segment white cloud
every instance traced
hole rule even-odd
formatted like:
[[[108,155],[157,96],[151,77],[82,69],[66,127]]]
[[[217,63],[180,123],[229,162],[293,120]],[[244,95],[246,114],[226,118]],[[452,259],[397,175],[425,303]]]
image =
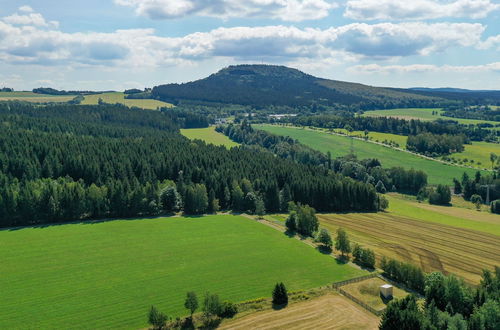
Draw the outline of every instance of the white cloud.
[[[291,26],[273,26],[220,28],[206,32],[199,32],[180,37],[158,37],[153,29],[138,29],[118,30],[108,33],[83,32],[75,33],[67,33],[38,24],[25,25],[13,24],[10,16],[0,20],[0,62],[41,64],[46,65],[72,64],[89,65],[123,65],[135,67],[154,67],[192,63],[215,58],[234,59],[240,61],[261,61],[287,63],[303,63],[310,66],[315,62],[328,63],[363,58],[394,58],[415,55],[427,55],[454,47],[479,47],[485,27],[481,24],[457,23],[439,23],[431,24],[419,22],[394,24],[390,23],[372,24],[356,23],[327,29],[299,28]],[[46,20],[40,15],[41,21]]]
[[[22,12],[24,12],[29,13],[34,12],[33,8],[27,5],[25,5],[20,7],[19,6],[19,11]]]
[[[225,19],[231,18],[254,17],[279,19],[285,21],[298,21],[320,19],[329,16],[329,11],[339,6],[330,0],[209,0],[211,1],[202,0],[114,0],[116,4],[135,8],[137,14],[148,17],[152,19],[169,19],[178,18],[190,15],[213,17]]]
[[[382,65],[376,64],[358,65],[348,68],[348,72],[359,74],[373,74],[377,75],[382,74],[398,74],[421,73],[470,73],[493,72],[500,72],[500,62],[494,62],[489,64],[479,65],[460,66],[446,65],[439,66],[435,65],[423,64],[401,65]]]
[[[492,36],[488,38],[477,47],[480,49],[486,49],[495,48],[500,51],[500,33],[499,35],[493,36]]]
[[[29,6],[21,6],[18,11],[22,14],[15,13],[9,16],[3,17],[2,20],[8,24],[17,25],[28,25],[40,27],[57,28],[60,24],[56,21],[46,21],[44,17],[39,13],[35,13],[33,9]]]
[[[356,20],[418,20],[433,19],[445,17],[464,18],[483,18],[493,11],[500,9],[500,4],[496,4],[490,0],[465,0],[447,1],[425,0],[397,1],[393,0],[348,0],[345,9],[344,16]]]

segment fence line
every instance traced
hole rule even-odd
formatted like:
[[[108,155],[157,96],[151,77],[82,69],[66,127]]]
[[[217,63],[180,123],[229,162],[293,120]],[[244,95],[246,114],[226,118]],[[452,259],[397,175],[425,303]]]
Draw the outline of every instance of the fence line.
[[[360,282],[361,281],[379,276],[379,272],[375,272],[368,275],[363,276],[347,280],[333,283],[333,288],[338,288],[345,285],[352,283]]]
[[[381,310],[377,310],[358,299],[339,287],[339,288],[336,289],[342,294],[356,303],[377,316],[381,316],[385,310],[385,308]]]
[[[377,310],[350,294],[340,287],[348,284],[360,282],[370,278],[379,277],[380,274],[378,272],[374,272],[374,273],[356,278],[344,281],[333,283],[333,287],[339,292],[359,305],[377,316],[381,316],[385,310],[385,308],[381,310]]]

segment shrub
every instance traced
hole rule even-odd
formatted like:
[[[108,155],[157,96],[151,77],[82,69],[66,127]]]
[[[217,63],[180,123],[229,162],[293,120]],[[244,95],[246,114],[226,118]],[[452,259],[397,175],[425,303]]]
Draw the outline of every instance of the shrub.
[[[233,303],[228,301],[224,301],[221,306],[220,311],[218,314],[219,317],[226,318],[231,318],[238,313],[238,310],[236,304]]]

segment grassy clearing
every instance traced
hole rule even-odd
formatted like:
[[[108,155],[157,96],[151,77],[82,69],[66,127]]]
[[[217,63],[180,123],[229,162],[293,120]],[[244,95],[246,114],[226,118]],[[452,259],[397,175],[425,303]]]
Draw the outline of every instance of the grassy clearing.
[[[290,291],[317,287],[365,274],[366,273],[348,265],[337,264],[330,256],[324,255],[309,246],[274,229],[243,217],[216,215],[204,217],[187,218],[181,217],[113,221],[49,226],[45,228],[29,228],[0,231],[0,253],[2,257],[2,269],[0,280],[2,291],[2,315],[0,325],[1,329],[23,328],[119,328],[136,329],[146,326],[146,314],[152,304],[173,317],[188,314],[182,305],[187,290],[195,290],[200,296],[208,290],[234,302],[269,296],[276,281],[284,281]]]
[[[388,283],[381,279],[376,277],[359,282],[348,284],[341,288],[356,298],[370,306],[378,311],[385,309],[387,305],[388,301],[383,300],[380,294],[380,286]],[[393,295],[394,299],[400,299],[406,297],[409,293],[397,287],[393,286]]]
[[[109,93],[86,95],[81,104],[89,104],[93,105],[97,104],[100,97],[105,103],[115,104],[119,103],[131,107],[139,107],[139,108],[155,110],[160,107],[173,107],[172,104],[156,100],[150,99],[125,99],[125,94],[120,92],[111,92]]]
[[[491,170],[490,154],[493,153],[500,155],[500,144],[484,142],[473,142],[469,145],[465,145],[465,150],[461,153],[455,153],[450,155],[456,159],[465,159],[469,160],[468,164],[482,169],[486,168]],[[475,163],[469,163],[472,158]],[[478,166],[478,161],[480,163]]]
[[[485,268],[491,269],[500,263],[500,217],[488,213],[453,207],[440,207],[408,201],[396,195],[388,196],[390,203],[388,211],[381,213],[355,213],[319,215],[321,225],[333,232],[339,227],[343,227],[350,234],[351,240],[374,250],[378,258],[385,256],[413,263],[422,267],[426,272],[435,271],[441,271],[445,273],[453,273],[464,278],[468,282],[477,284],[480,279],[481,270]]]
[[[412,154],[372,143],[343,136],[329,134],[325,132],[289,127],[266,125],[254,125],[255,128],[262,129],[278,135],[282,135],[289,136],[310,147],[325,153],[330,151],[333,157],[343,156],[349,153],[352,141],[355,152],[359,159],[368,158],[375,158],[379,159],[384,167],[388,168],[396,166],[402,166],[406,168],[413,168],[425,171],[428,176],[428,182],[431,184],[444,184],[451,185],[453,178],[460,178],[465,171],[471,176],[475,174],[476,170],[472,169],[449,165],[422,158]]]
[[[430,121],[439,119],[450,120],[454,120],[460,123],[465,124],[473,124],[488,123],[494,125],[500,124],[498,122],[483,120],[466,119],[458,118],[452,118],[441,115],[442,109],[438,108],[405,108],[401,109],[392,109],[382,110],[366,111],[362,116],[375,117],[391,117],[405,119],[414,119],[425,120]],[[433,111],[438,113],[433,115],[432,113]]]
[[[231,140],[225,135],[215,131],[215,126],[205,128],[189,129],[181,129],[181,134],[192,140],[197,139],[203,140],[207,143],[210,143],[216,145],[222,145],[230,148],[235,146],[239,146],[239,144]]]
[[[220,329],[283,329],[297,330],[308,329],[378,329],[379,319],[375,316],[347,298],[334,293],[323,296],[291,305],[286,308],[279,310],[268,310],[255,313],[233,320],[224,321]]]
[[[31,102],[36,103],[63,102],[67,102],[73,99],[77,95],[57,95],[39,94],[31,92],[26,92],[16,91],[14,92],[0,92],[0,101],[6,101],[15,100]]]

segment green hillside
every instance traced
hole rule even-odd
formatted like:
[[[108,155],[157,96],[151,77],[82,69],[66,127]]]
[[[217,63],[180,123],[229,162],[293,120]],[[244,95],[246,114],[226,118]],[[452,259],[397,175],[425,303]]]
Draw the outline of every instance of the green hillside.
[[[0,282],[2,293],[1,329],[70,329],[84,328],[135,329],[147,327],[147,311],[152,304],[172,317],[189,314],[182,305],[186,292],[193,289],[201,298],[206,291],[219,294],[221,299],[235,302],[262,297],[269,297],[275,282],[284,281],[290,290],[313,288],[365,274],[364,272],[348,265],[337,264],[331,257],[320,253],[311,247],[274,229],[252,220],[236,216],[206,216],[208,217],[139,219],[51,226],[0,231],[0,252],[2,259]]]
[[[392,149],[384,146],[364,141],[343,136],[329,134],[325,132],[289,127],[265,125],[254,125],[255,128],[262,129],[278,135],[287,135],[310,147],[325,153],[330,151],[333,157],[337,157],[345,155],[350,152],[351,142],[353,142],[354,151],[359,159],[368,158],[376,158],[380,160],[384,167],[388,167],[401,166],[407,168],[412,168],[425,171],[428,175],[428,182],[431,184],[451,184],[453,178],[460,178],[464,171],[474,176],[475,170],[461,167],[448,165],[419,157],[409,153]]]

